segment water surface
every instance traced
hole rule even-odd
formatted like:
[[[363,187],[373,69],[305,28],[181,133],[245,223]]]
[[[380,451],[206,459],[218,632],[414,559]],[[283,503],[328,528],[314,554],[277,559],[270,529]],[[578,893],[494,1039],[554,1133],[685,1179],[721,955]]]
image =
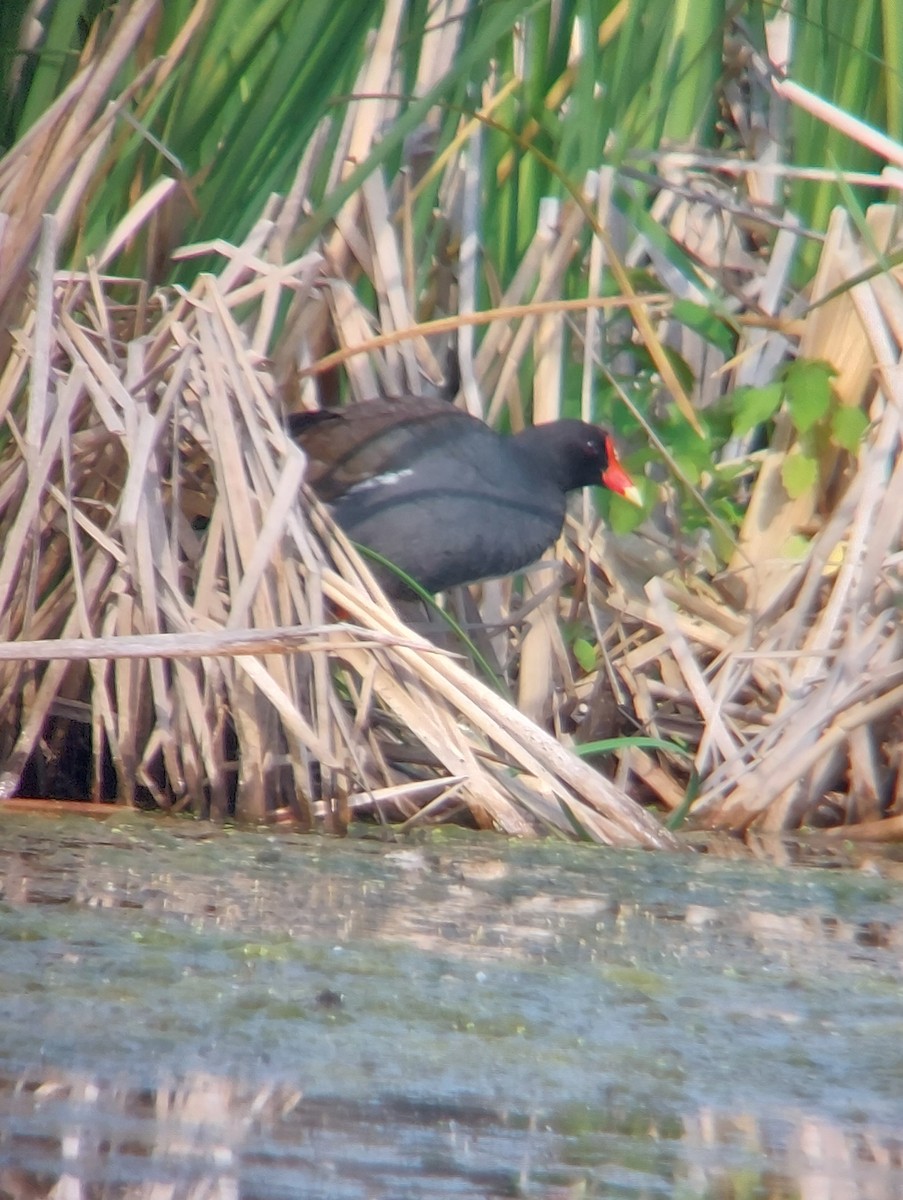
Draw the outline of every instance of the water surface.
[[[793,869],[695,854],[656,855],[550,843],[520,843],[448,830],[420,843],[361,836],[338,841],[281,833],[241,832],[119,814],[102,821],[15,815],[3,817],[0,920],[0,1196],[190,1200],[211,1197],[383,1200],[428,1197],[903,1197],[903,968],[903,889],[892,863]]]

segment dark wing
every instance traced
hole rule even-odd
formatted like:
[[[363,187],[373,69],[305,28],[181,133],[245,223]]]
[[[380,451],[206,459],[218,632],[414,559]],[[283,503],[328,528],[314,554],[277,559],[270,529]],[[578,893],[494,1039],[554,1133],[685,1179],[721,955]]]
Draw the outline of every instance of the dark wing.
[[[322,501],[333,502],[359,483],[405,467],[412,468],[420,457],[459,435],[462,429],[475,425],[484,429],[482,423],[445,401],[431,398],[406,397],[398,399],[380,399],[353,404],[341,410],[324,410],[291,414],[286,418],[289,431],[309,458],[308,481]]]

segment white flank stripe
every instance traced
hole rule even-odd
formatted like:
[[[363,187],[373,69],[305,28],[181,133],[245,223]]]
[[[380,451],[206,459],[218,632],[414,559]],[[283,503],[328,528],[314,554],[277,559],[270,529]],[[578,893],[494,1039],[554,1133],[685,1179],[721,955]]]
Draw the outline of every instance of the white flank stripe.
[[[351,495],[378,487],[390,487],[407,477],[413,475],[413,469],[409,468],[398,471],[385,473],[363,480],[347,490],[346,495]]]

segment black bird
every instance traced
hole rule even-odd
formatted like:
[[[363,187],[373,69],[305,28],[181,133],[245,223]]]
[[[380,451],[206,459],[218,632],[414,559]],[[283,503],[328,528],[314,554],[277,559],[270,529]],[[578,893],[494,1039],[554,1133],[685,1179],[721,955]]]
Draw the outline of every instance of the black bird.
[[[294,413],[287,418],[289,431],[309,456],[308,482],[350,538],[393,562],[429,592],[509,574],[534,562],[560,534],[566,511],[566,493],[590,485],[601,485],[637,504],[640,494],[619,461],[610,435],[605,430],[578,420],[561,420],[529,428],[507,437],[444,400],[409,396],[352,404],[344,409]],[[377,571],[389,596],[410,598],[410,592],[396,576]]]

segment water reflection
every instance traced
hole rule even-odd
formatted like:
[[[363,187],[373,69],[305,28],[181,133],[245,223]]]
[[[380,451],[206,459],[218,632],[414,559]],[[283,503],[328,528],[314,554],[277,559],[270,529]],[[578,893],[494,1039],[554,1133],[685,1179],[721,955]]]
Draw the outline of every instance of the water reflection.
[[[903,889],[880,870],[778,870],[756,863],[597,851],[593,848],[505,843],[447,835],[419,846],[242,834],[138,820],[95,823],[9,818],[0,850],[3,896],[0,908],[0,1196],[70,1200],[331,1197],[720,1197],[888,1198],[903,1195],[899,1093],[903,1062],[899,1009]]]
[[[659,1121],[649,1112],[586,1108],[543,1115],[471,1104],[414,1102],[398,1096],[359,1101],[309,1098],[285,1086],[250,1087],[226,1078],[195,1074],[154,1089],[136,1089],[58,1073],[45,1079],[0,1079],[0,1110],[3,1120],[1,1186],[3,1196],[140,1200],[205,1200],[217,1197],[288,1196],[318,1197],[511,1196],[755,1196],[871,1200],[900,1195],[901,1144],[892,1134],[881,1137],[865,1128],[855,1132],[801,1114],[768,1119],[703,1111],[676,1121]]]

